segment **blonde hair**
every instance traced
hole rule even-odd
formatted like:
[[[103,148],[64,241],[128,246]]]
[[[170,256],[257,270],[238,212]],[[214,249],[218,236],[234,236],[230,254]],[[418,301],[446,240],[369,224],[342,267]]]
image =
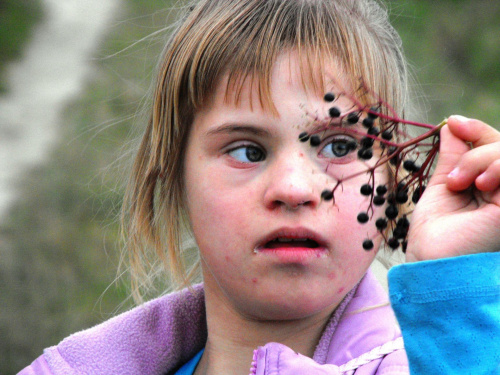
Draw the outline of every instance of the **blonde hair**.
[[[407,96],[407,71],[399,37],[389,22],[386,9],[375,0],[201,0],[187,4],[184,15],[167,42],[160,63],[152,101],[151,115],[136,158],[126,195],[123,218],[132,273],[133,295],[140,296],[141,288],[155,285],[150,277],[160,259],[165,273],[159,277],[164,278],[170,274],[177,286],[190,285],[193,273],[186,273],[186,263],[182,254],[183,242],[190,229],[185,207],[183,165],[186,142],[195,112],[207,104],[223,75],[229,74],[228,84],[238,99],[241,85],[247,77],[257,77],[260,104],[273,112],[270,90],[270,71],[277,57],[286,51],[295,50],[301,58],[304,85],[311,84],[318,90],[324,89],[324,82],[318,81],[316,71],[320,69],[325,56],[333,56],[355,86],[362,81],[403,117]]]

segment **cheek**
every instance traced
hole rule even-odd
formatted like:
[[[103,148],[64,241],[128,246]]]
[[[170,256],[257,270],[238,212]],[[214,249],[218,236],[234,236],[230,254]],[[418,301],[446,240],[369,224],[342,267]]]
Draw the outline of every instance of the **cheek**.
[[[219,179],[213,179],[209,176],[204,179],[199,179],[196,185],[188,187],[187,191],[188,197],[188,213],[194,234],[201,251],[205,249],[209,249],[216,252],[236,246],[238,242],[247,236],[246,229],[248,227],[247,223],[252,219],[251,215],[252,211],[249,207],[250,203],[241,204],[249,199],[249,194],[238,194],[238,189],[229,189],[227,185]]]
[[[335,203],[331,208],[337,210],[336,220],[342,224],[347,230],[356,232],[364,230],[371,226],[367,223],[360,223],[357,219],[359,213],[367,213],[371,220],[377,220],[375,219],[383,214],[384,206],[376,206],[373,204],[371,196],[366,196],[360,193],[360,188],[365,181],[346,184],[344,184],[343,188],[344,189],[335,194]]]
[[[247,220],[247,213],[251,210],[248,208],[251,204],[251,198],[252,194],[249,188],[244,191],[225,182],[220,180],[216,181],[209,177],[205,183],[199,183],[197,187],[190,189],[189,209],[193,217],[196,214],[208,220],[207,224],[215,226],[220,222],[225,222],[229,223]]]
[[[333,217],[332,228],[334,235],[337,240],[338,250],[343,252],[342,258],[352,266],[356,266],[357,259],[362,264],[371,263],[375,255],[375,249],[378,249],[383,239],[380,232],[376,228],[375,223],[377,219],[384,216],[385,205],[379,206],[375,206],[371,201],[371,197],[362,195],[360,191],[360,187],[369,181],[364,177],[362,179],[356,178],[344,183],[343,188],[335,198],[335,205],[331,205],[328,209]],[[373,249],[369,251],[363,250],[363,242],[368,239],[373,242]],[[369,221],[364,223],[358,222],[358,215],[364,213],[368,215]],[[385,175],[380,174],[377,178],[380,184],[387,182]]]

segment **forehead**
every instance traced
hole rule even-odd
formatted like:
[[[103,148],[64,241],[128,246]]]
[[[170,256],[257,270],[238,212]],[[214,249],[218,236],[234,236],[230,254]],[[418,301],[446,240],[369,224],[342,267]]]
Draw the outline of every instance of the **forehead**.
[[[279,116],[276,103],[285,100],[293,93],[295,99],[300,95],[304,102],[321,99],[327,91],[339,92],[348,90],[351,85],[347,76],[337,60],[333,58],[322,57],[314,61],[309,58],[304,58],[295,51],[279,54],[270,72],[255,72],[251,73],[235,72],[226,72],[219,81],[206,104],[207,108],[216,105],[229,105],[237,107],[247,106],[255,110],[262,110],[275,116]]]

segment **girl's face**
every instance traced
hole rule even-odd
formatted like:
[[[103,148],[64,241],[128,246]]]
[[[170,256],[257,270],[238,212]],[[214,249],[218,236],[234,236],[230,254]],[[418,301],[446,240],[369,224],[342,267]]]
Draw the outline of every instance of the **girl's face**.
[[[335,193],[335,203],[322,201],[320,195],[325,188],[333,188],[340,178],[366,169],[367,163],[359,160],[356,151],[345,151],[345,142],[362,138],[345,132],[339,127],[332,127],[323,136],[321,145],[315,148],[298,140],[299,134],[317,125],[314,116],[325,119],[329,106],[321,96],[306,91],[302,84],[299,63],[293,54],[284,54],[275,64],[271,78],[271,92],[279,117],[260,108],[256,83],[249,79],[244,83],[240,105],[225,102],[226,81],[221,82],[215,91],[212,104],[196,114],[188,142],[185,161],[185,181],[188,211],[194,234],[200,250],[207,298],[215,298],[239,314],[248,318],[277,320],[306,318],[318,314],[332,311],[363,276],[375,256],[377,251],[365,251],[362,246],[363,239],[372,238],[377,249],[381,241],[373,223],[359,224],[356,219],[358,213],[367,210],[370,199],[360,194],[360,187],[370,179],[368,173],[347,181]],[[349,100],[344,97],[334,103],[345,111],[350,109]],[[384,170],[375,174],[377,185],[388,181]],[[329,74],[343,75],[330,65]]]

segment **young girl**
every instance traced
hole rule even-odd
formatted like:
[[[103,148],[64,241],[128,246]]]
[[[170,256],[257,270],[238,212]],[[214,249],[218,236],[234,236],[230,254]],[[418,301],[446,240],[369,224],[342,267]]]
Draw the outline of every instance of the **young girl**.
[[[201,0],[193,3],[169,40],[160,64],[151,117],[135,163],[128,198],[127,229],[137,291],[143,283],[140,278],[155,261],[148,252],[152,248],[160,259],[168,261],[178,279],[189,283],[189,275],[183,270],[182,245],[190,232],[196,240],[204,283],[155,300],[89,330],[75,334],[47,351],[20,374],[365,374],[498,373],[500,369],[499,275],[500,223],[500,133],[480,121],[451,116],[440,132],[440,156],[433,176],[412,214],[411,230],[403,236],[408,263],[390,270],[391,303],[368,269],[387,234],[373,222],[387,214],[391,202],[373,205],[373,193],[360,194],[360,186],[372,183],[395,193],[400,170],[380,161],[387,156],[386,143],[378,141],[368,147],[362,119],[392,116],[403,118],[408,109],[406,68],[398,38],[379,3],[371,0]],[[375,97],[387,106],[359,111]],[[403,331],[404,344],[392,308]],[[380,120],[381,131],[390,125]],[[395,214],[406,221],[402,211]]]

